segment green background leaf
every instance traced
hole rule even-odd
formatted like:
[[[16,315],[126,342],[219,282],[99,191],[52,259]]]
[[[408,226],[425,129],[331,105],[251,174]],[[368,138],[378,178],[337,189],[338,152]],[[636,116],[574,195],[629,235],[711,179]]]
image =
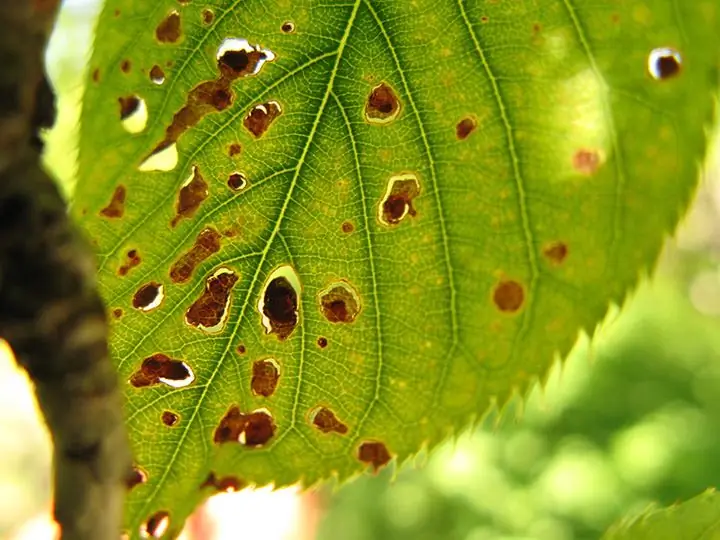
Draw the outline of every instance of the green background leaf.
[[[169,511],[171,531],[176,531],[197,503],[221,483],[312,483],[331,476],[343,479],[365,468],[369,450],[384,450],[400,460],[458,430],[546,372],[555,355],[566,355],[581,329],[590,330],[656,260],[664,235],[672,230],[693,193],[717,80],[718,7],[715,2],[629,1],[602,5],[585,1],[501,2],[363,1],[344,3],[261,1],[234,2],[110,1],[101,15],[83,108],[79,176],[73,211],[98,247],[101,287],[113,319],[112,352],[127,387],[127,410],[137,462],[148,477],[130,493],[127,524],[134,533],[150,516]],[[286,340],[266,333],[259,307],[276,269],[293,268],[280,285],[298,284],[298,323]],[[242,38],[274,54],[254,75],[235,77],[216,56],[224,38]],[[344,283],[356,293],[360,311],[351,323],[329,321],[320,296]],[[145,358],[178,359],[170,378],[193,372],[192,383],[177,389],[137,374]],[[682,56],[680,71],[658,81],[647,68],[651,51],[668,46]],[[177,138],[177,163],[168,171],[140,171],[152,150]],[[281,111],[259,139],[245,126],[251,109],[276,101]],[[207,241],[192,277],[179,283],[172,268],[200,237]],[[238,442],[217,444],[222,419],[238,422],[257,410]],[[198,306],[208,279],[223,268],[237,277],[223,313],[228,274],[210,283],[215,293]],[[409,184],[412,208],[390,192],[390,178],[417,178]],[[315,424],[322,406],[347,428],[324,434]],[[272,380],[272,365],[280,369],[276,389],[268,396],[252,392],[253,378]],[[152,297],[152,284],[163,285],[162,304],[146,311],[133,307]],[[380,108],[381,122],[366,119],[368,103]],[[199,315],[214,334],[185,322]],[[384,209],[399,218],[399,223],[382,222]],[[272,415],[274,431],[268,440],[266,413]],[[175,128],[183,122],[193,124],[178,137]],[[670,58],[663,66],[668,75],[676,65]],[[400,105],[387,101],[389,87]],[[138,97],[149,114],[144,123]]]

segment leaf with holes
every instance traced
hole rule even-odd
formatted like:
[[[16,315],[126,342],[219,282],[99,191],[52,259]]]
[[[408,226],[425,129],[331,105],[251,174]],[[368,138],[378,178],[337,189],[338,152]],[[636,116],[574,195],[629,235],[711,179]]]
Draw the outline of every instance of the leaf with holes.
[[[466,426],[546,372],[555,355],[566,355],[581,330],[590,331],[656,261],[664,236],[674,228],[693,193],[705,147],[705,126],[711,121],[720,36],[715,0],[485,2],[468,0],[244,1],[109,0],[100,20],[83,108],[78,186],[73,211],[97,247],[100,285],[113,321],[112,353],[126,387],[127,413],[138,470],[128,503],[126,527],[136,534],[178,530],[196,504],[219,489],[234,489],[247,484],[311,484],[334,475],[341,479],[400,460]]]

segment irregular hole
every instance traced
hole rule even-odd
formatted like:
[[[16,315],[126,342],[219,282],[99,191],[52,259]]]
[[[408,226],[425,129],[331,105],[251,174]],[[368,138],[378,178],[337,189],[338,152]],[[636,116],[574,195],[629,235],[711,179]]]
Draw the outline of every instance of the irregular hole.
[[[161,417],[162,421],[165,426],[172,427],[178,424],[179,420],[179,415],[171,411],[164,411]]]
[[[154,84],[158,85],[162,85],[165,81],[165,73],[163,69],[158,65],[154,65],[151,69],[149,73],[150,79]]]
[[[329,322],[334,323],[352,323],[357,317],[361,310],[361,306],[359,297],[352,285],[345,281],[341,281],[330,285],[319,292],[319,302],[322,313]]]
[[[252,372],[251,388],[254,395],[268,397],[274,394],[277,386],[280,374],[279,366],[275,360],[271,359],[262,359],[254,362]]]
[[[221,444],[231,442],[235,442],[252,447],[256,447],[264,445],[273,437],[276,427],[271,416],[267,410],[261,409],[248,414],[241,413],[237,406],[232,406],[221,420],[214,434],[214,443]]]
[[[175,283],[185,283],[190,279],[197,266],[214,254],[220,251],[220,242],[221,236],[219,232],[212,228],[205,228],[197,237],[193,246],[176,261],[172,265],[169,273],[171,280]]]
[[[420,185],[416,175],[409,173],[394,176],[390,178],[386,192],[379,206],[378,218],[383,225],[394,226],[398,224],[407,216],[414,217],[417,213],[413,205],[414,200],[420,193]]]
[[[282,24],[281,28],[282,32],[287,34],[294,33],[295,31],[295,24],[291,21],[287,21]]]
[[[543,252],[545,256],[551,263],[558,264],[562,264],[566,258],[568,254],[568,246],[563,242],[555,242],[546,247]]]
[[[292,267],[286,265],[278,268],[269,276],[258,304],[258,310],[262,317],[262,322],[267,334],[275,334],[279,340],[283,341],[291,335],[298,323],[299,317],[299,308],[298,299],[301,287],[299,278]]]
[[[597,150],[581,149],[576,152],[573,157],[573,168],[581,174],[588,176],[596,173],[601,164],[601,156]]]
[[[456,136],[458,140],[463,140],[470,136],[477,126],[475,119],[471,117],[466,117],[459,121],[456,127]]]
[[[146,483],[148,478],[147,473],[143,469],[138,466],[133,466],[125,481],[127,489],[132,489],[138,485]]]
[[[230,493],[239,491],[248,485],[247,483],[233,476],[227,476],[220,478],[216,477],[215,473],[211,472],[206,479],[200,486],[201,489],[208,487],[212,487],[219,492]]]
[[[234,191],[239,191],[243,189],[247,186],[247,180],[244,174],[237,172],[235,172],[229,175],[227,183],[228,187]]]
[[[202,20],[204,24],[208,25],[212,23],[214,19],[214,13],[212,10],[205,8],[207,9],[203,9],[201,16],[202,16]]]
[[[190,175],[183,184],[180,190],[176,204],[176,215],[171,222],[171,227],[176,227],[180,220],[192,218],[208,196],[209,192],[207,183],[201,175],[197,166],[193,166]]]
[[[115,188],[111,199],[107,206],[100,210],[100,215],[109,219],[116,219],[120,218],[124,215],[126,196],[127,191],[124,185],[120,185]]]
[[[313,409],[310,413],[311,424],[324,433],[329,433],[333,432],[344,435],[349,431],[347,425],[340,421],[330,409],[320,406]]]
[[[229,157],[233,158],[237,156],[241,153],[242,148],[240,144],[238,143],[233,143],[229,145],[228,149],[228,153]]]
[[[651,51],[648,58],[648,71],[653,78],[657,80],[665,80],[674,77],[680,73],[682,65],[682,58],[679,52],[671,48],[658,48]]]
[[[349,221],[344,221],[346,222],[343,222],[341,227],[343,232],[347,234],[349,234],[353,232],[354,231],[354,227],[353,223]]]
[[[365,117],[370,123],[379,124],[385,124],[390,122],[397,118],[401,109],[400,101],[391,86],[384,82],[374,87],[369,95],[365,108]]]
[[[256,138],[263,136],[267,131],[272,123],[283,113],[280,104],[276,101],[270,101],[262,104],[255,105],[245,118],[244,123],[245,128]]]
[[[517,312],[523,304],[524,300],[524,289],[518,282],[510,280],[500,282],[496,287],[493,294],[493,300],[497,308],[502,312],[511,313]]]
[[[274,53],[267,49],[262,49],[259,45],[251,46],[247,40],[236,38],[227,38],[221,44],[217,51],[216,57],[222,74],[234,78],[250,76],[259,73],[265,63],[274,61],[275,57]]]
[[[164,288],[162,284],[155,282],[150,282],[140,287],[134,295],[133,297],[132,304],[134,308],[144,312],[150,311],[160,306],[164,298]]]
[[[319,348],[323,349],[327,347],[328,343],[328,342],[327,338],[323,337],[319,337],[317,340],[317,344]]]
[[[129,382],[133,386],[137,388],[152,386],[162,383],[175,388],[179,388],[186,387],[194,381],[195,377],[190,367],[183,361],[173,359],[161,353],[157,353],[144,359],[138,371],[132,374]]]
[[[126,257],[127,257],[126,261],[118,270],[118,275],[122,276],[126,276],[130,270],[138,266],[141,262],[141,257],[136,249],[132,249],[127,252]]]
[[[176,144],[173,142],[167,144],[161,145],[155,148],[149,156],[145,158],[138,168],[139,172],[162,171],[170,171],[174,169],[178,162],[178,154]]]
[[[169,513],[166,511],[159,511],[151,516],[140,528],[140,536],[143,538],[147,538],[158,539],[163,537],[169,528],[170,522]]]
[[[159,23],[155,31],[156,39],[161,43],[174,43],[178,42],[182,34],[181,23],[181,18],[179,12],[175,10],[173,10]]]
[[[146,127],[148,119],[148,112],[145,100],[136,95],[124,97],[118,98],[120,109],[120,117],[122,126],[128,133],[135,134],[142,132]]]
[[[371,441],[361,443],[358,452],[358,459],[362,462],[373,466],[374,471],[376,472],[390,461],[391,457],[385,444],[381,442]]]
[[[219,268],[206,281],[205,289],[201,297],[192,304],[185,313],[185,322],[208,334],[214,334],[220,332],[224,328],[229,311],[232,290],[238,279],[234,272],[226,268]]]

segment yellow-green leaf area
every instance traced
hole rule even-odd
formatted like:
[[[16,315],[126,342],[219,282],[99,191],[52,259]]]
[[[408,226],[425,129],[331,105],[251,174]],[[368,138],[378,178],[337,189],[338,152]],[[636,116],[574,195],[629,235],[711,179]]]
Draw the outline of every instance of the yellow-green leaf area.
[[[718,63],[718,6],[713,0],[592,2],[582,1],[361,0],[345,2],[262,0],[202,2],[109,0],[99,22],[83,106],[78,185],[73,210],[97,248],[100,286],[112,321],[112,356],[120,371],[135,458],[148,480],[130,490],[126,524],[132,535],[168,514],[170,531],[175,533],[198,502],[215,492],[216,479],[231,478],[241,484],[311,484],[332,476],[342,479],[404,458],[458,430],[544,374],[556,355],[565,356],[582,329],[590,331],[656,261],[664,236],[673,230],[693,193],[712,115]]]

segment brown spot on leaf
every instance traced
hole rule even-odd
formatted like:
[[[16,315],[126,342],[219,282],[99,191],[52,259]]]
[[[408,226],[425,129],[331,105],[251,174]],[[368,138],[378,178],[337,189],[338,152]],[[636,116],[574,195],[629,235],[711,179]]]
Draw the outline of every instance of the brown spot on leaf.
[[[369,441],[361,444],[358,450],[358,458],[361,462],[372,465],[375,472],[376,472],[390,461],[391,457],[385,444],[381,442]]]
[[[228,149],[228,153],[229,157],[233,158],[237,156],[241,153],[242,148],[240,144],[236,142],[229,145]]]
[[[394,226],[398,224],[407,216],[415,217],[417,213],[413,205],[414,200],[420,193],[420,185],[417,177],[413,174],[403,174],[391,177],[384,197],[379,207],[379,213],[378,218],[381,223],[388,226]]]
[[[126,257],[127,257],[126,261],[118,270],[118,275],[122,276],[126,276],[130,270],[138,266],[141,262],[141,257],[136,249],[132,249],[127,252]]]
[[[119,308],[117,308],[113,310],[113,316],[115,319],[119,319],[122,318],[123,314],[123,310]]]
[[[133,296],[132,304],[134,308],[145,312],[150,311],[156,308],[161,304],[164,297],[164,289],[162,284],[155,282],[150,282],[141,286]]]
[[[287,34],[292,33],[294,33],[295,29],[295,24],[291,21],[287,21],[282,24],[281,28],[282,32]]]
[[[194,379],[194,374],[188,365],[183,361],[173,359],[161,353],[157,353],[144,359],[140,367],[131,377],[129,382],[134,387],[139,388],[151,386],[163,383],[175,388],[179,388],[189,385]]]
[[[359,297],[353,287],[347,281],[344,281],[333,284],[319,293],[320,308],[322,312],[327,320],[332,323],[351,323],[356,319],[359,314],[361,309]]]
[[[179,421],[179,417],[175,412],[165,410],[162,414],[161,418],[164,425],[170,427],[176,426]]]
[[[137,112],[139,107],[140,107],[141,101],[139,97],[135,95],[123,97],[117,98],[120,106],[120,119],[125,120]]]
[[[207,9],[203,9],[202,14],[202,20],[204,24],[208,25],[212,23],[214,19],[214,14],[212,10],[205,8]]]
[[[185,320],[188,324],[208,333],[217,333],[223,329],[229,309],[231,291],[238,279],[236,274],[226,268],[220,268],[206,280],[204,293],[186,310]]]
[[[329,433],[333,432],[344,435],[348,432],[348,427],[337,418],[333,411],[325,407],[317,407],[311,411],[310,415],[312,424],[322,432],[325,433]]]
[[[130,72],[132,67],[131,61],[129,59],[125,59],[121,61],[120,67],[121,71],[126,74]]]
[[[161,43],[176,43],[180,38],[182,34],[180,14],[175,10],[173,10],[159,23],[155,31],[156,39]]]
[[[267,131],[272,123],[282,114],[282,110],[278,102],[274,101],[270,101],[262,104],[255,105],[244,119],[244,127],[256,138],[263,136]]]
[[[550,262],[555,264],[559,264],[563,263],[566,258],[568,254],[568,246],[563,242],[554,242],[545,248],[543,252],[545,256]]]
[[[171,222],[171,226],[175,228],[181,219],[188,219],[194,216],[200,206],[208,196],[208,185],[200,173],[197,167],[193,166],[192,173],[190,177],[182,187],[179,193],[176,205],[176,215]]]
[[[262,308],[263,320],[267,333],[275,334],[281,342],[291,335],[298,323],[298,293],[289,280],[283,275],[270,280],[265,289],[263,296]]]
[[[220,444],[231,442],[237,442],[252,447],[256,447],[264,445],[273,437],[276,428],[271,415],[266,410],[260,410],[247,414],[241,413],[237,406],[232,406],[225,415],[216,429],[214,435],[214,442]]]
[[[323,349],[327,347],[328,343],[328,342],[327,338],[320,336],[317,340],[317,344],[319,348]]]
[[[237,172],[235,172],[229,175],[227,183],[228,187],[234,191],[239,191],[243,189],[247,186],[247,180],[244,174]]]
[[[596,150],[582,149],[577,151],[573,157],[573,166],[576,171],[584,175],[590,176],[597,171],[601,163],[600,155]]]
[[[117,219],[122,217],[125,209],[126,189],[124,185],[120,185],[115,188],[111,199],[107,206],[100,210],[100,215],[110,219]]]
[[[146,483],[148,479],[148,475],[143,469],[138,466],[133,466],[130,472],[125,479],[127,489],[132,489],[138,485]]]
[[[247,350],[244,344],[239,344],[236,350],[239,355],[243,355],[245,354]]]
[[[353,223],[349,221],[344,221],[346,222],[343,222],[341,227],[343,232],[347,234],[349,234],[353,232],[354,231],[354,227]]]
[[[278,383],[280,372],[277,364],[273,359],[256,360],[253,365],[252,373],[251,387],[253,394],[265,397],[269,397],[274,393]]]
[[[92,73],[92,79],[95,83],[99,82],[100,78],[100,72],[99,68],[95,68]]]
[[[387,123],[395,119],[399,114],[401,107],[400,101],[392,88],[387,83],[383,82],[373,88],[368,98],[365,108],[365,116],[368,121],[372,123]]]
[[[151,69],[149,73],[150,80],[155,84],[162,85],[165,81],[165,72],[160,66],[156,64]]]
[[[500,282],[496,287],[493,294],[493,300],[497,308],[502,312],[511,313],[517,312],[521,308],[524,301],[524,289],[518,282],[511,280]]]
[[[174,283],[183,283],[188,281],[192,275],[196,267],[212,255],[220,251],[220,242],[221,236],[219,232],[212,228],[206,228],[200,232],[193,246],[176,261],[172,266],[170,270],[170,277]]]
[[[200,488],[212,487],[219,492],[229,493],[238,491],[244,488],[248,484],[234,476],[226,476],[221,478],[217,478],[214,472],[211,472],[205,481],[201,484]]]
[[[145,523],[141,525],[141,537],[146,538],[158,539],[163,537],[169,528],[170,522],[169,513],[166,511],[159,511],[151,516]]]
[[[476,122],[474,118],[470,117],[466,117],[459,121],[456,127],[456,135],[457,139],[462,140],[466,139],[476,128]]]

